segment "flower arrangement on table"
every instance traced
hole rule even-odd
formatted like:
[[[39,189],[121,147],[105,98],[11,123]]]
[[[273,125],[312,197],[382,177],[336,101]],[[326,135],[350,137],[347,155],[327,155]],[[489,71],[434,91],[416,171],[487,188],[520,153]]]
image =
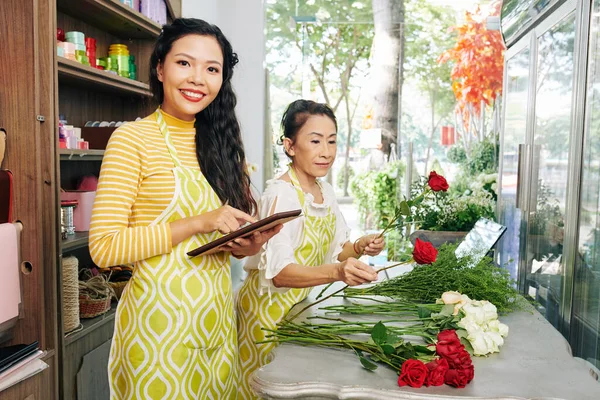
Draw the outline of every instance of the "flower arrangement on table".
[[[275,330],[270,330],[265,342],[287,342],[305,345],[349,349],[356,354],[362,367],[371,371],[383,363],[398,372],[398,385],[414,387],[448,385],[460,388],[465,387],[475,376],[471,356],[485,356],[499,351],[510,329],[498,320],[498,309],[508,312],[516,308],[517,293],[507,272],[493,265],[492,260],[486,257],[473,267],[468,256],[460,259],[455,256],[456,245],[444,245],[438,251],[429,243],[418,240],[412,254],[417,265],[410,272],[367,288],[344,288],[306,307],[295,315],[333,296],[343,296],[348,301],[341,305],[320,307],[321,313],[301,322],[294,322],[292,317],[283,320]],[[352,321],[342,315],[380,315],[378,322]],[[491,302],[487,298],[492,298],[499,308]]]

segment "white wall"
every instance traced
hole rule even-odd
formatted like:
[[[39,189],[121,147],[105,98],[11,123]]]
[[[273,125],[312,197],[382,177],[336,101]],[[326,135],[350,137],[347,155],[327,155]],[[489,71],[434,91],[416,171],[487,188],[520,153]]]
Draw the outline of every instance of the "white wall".
[[[259,166],[259,170],[252,176],[254,185],[262,192],[263,188],[262,167],[264,151],[264,138],[265,122],[264,118],[265,96],[265,76],[263,64],[265,56],[264,13],[262,0],[182,0],[182,16],[187,17],[200,18],[219,26],[231,43],[240,60],[239,64],[235,69],[233,83],[238,99],[237,114],[241,125],[246,153],[248,161]]]

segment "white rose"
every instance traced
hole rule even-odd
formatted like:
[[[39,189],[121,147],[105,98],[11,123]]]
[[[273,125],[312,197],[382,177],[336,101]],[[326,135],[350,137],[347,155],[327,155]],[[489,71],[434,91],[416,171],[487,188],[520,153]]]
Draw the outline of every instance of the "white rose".
[[[470,335],[474,334],[478,332],[483,332],[483,331],[480,325],[471,317],[468,316],[463,318],[459,321],[457,325],[467,331],[468,335]]]
[[[504,340],[501,335],[497,332],[492,331],[486,332],[486,338],[492,341],[494,346],[490,346],[488,347],[494,349],[494,352],[499,352],[499,347],[503,345],[504,344]]]
[[[509,331],[509,327],[505,324],[499,322],[499,320],[488,321],[488,329],[495,332],[499,333],[501,336],[505,337],[507,336]]]
[[[498,332],[499,328],[499,326],[500,322],[496,319],[497,320],[488,321],[488,329],[494,331]]]
[[[485,339],[485,335],[483,331],[480,331],[473,334],[469,334],[467,337],[473,349],[473,355],[484,355],[488,354],[488,345]]]
[[[497,320],[498,317],[497,310],[496,306],[488,301],[482,301],[482,307],[484,314],[484,318],[486,321],[490,321]]]
[[[476,302],[473,302],[469,304],[465,304],[462,308],[466,315],[472,318],[478,325],[482,325],[486,323],[485,314],[483,308],[476,305]]]
[[[483,336],[488,350],[488,353],[492,353],[499,352],[499,347],[495,340],[492,338],[490,334],[494,334],[490,332],[484,332]]]
[[[500,323],[498,325],[498,332],[502,337],[506,337],[507,336],[509,332],[509,328],[506,324]]]
[[[467,304],[472,302],[474,300],[471,300],[468,296],[463,294],[462,296],[461,294],[461,303],[463,304]]]

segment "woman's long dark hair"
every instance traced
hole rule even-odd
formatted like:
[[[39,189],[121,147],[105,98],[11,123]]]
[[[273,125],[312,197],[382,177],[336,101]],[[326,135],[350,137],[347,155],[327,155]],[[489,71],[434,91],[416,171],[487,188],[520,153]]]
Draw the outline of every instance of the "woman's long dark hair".
[[[231,83],[234,66],[238,63],[238,58],[231,45],[218,27],[200,19],[186,18],[174,19],[171,25],[165,25],[155,45],[150,61],[150,87],[156,100],[162,105],[164,95],[162,82],[158,80],[157,66],[164,61],[174,42],[182,37],[193,34],[214,37],[222,50],[224,63],[222,68],[223,82],[220,90],[213,102],[196,115],[196,134],[195,138],[197,158],[202,172],[221,200],[238,209],[251,214],[257,209],[257,205],[251,193],[249,174],[247,170],[244,150],[239,123],[234,110],[237,102]]]

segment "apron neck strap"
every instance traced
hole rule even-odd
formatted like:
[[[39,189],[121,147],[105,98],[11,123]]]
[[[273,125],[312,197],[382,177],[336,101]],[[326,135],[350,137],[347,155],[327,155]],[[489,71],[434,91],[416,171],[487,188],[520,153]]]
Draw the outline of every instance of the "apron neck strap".
[[[303,191],[296,173],[292,163],[289,163],[288,165],[289,171],[288,169],[288,174],[290,178],[291,183],[295,188],[296,189],[301,206],[304,210],[305,206],[305,195]]]
[[[181,163],[178,157],[176,149],[171,139],[169,130],[167,125],[162,114],[160,107],[158,107],[156,111],[156,118],[161,134],[165,140],[166,145],[173,162],[176,167],[181,167]]]
[[[289,163],[288,166],[289,167],[288,174],[290,178],[292,185],[296,188],[301,205],[304,210],[305,207],[305,194],[302,188],[297,175],[294,166],[293,168],[293,163]],[[321,184],[317,178],[316,182],[322,192],[323,192],[323,188]]]

